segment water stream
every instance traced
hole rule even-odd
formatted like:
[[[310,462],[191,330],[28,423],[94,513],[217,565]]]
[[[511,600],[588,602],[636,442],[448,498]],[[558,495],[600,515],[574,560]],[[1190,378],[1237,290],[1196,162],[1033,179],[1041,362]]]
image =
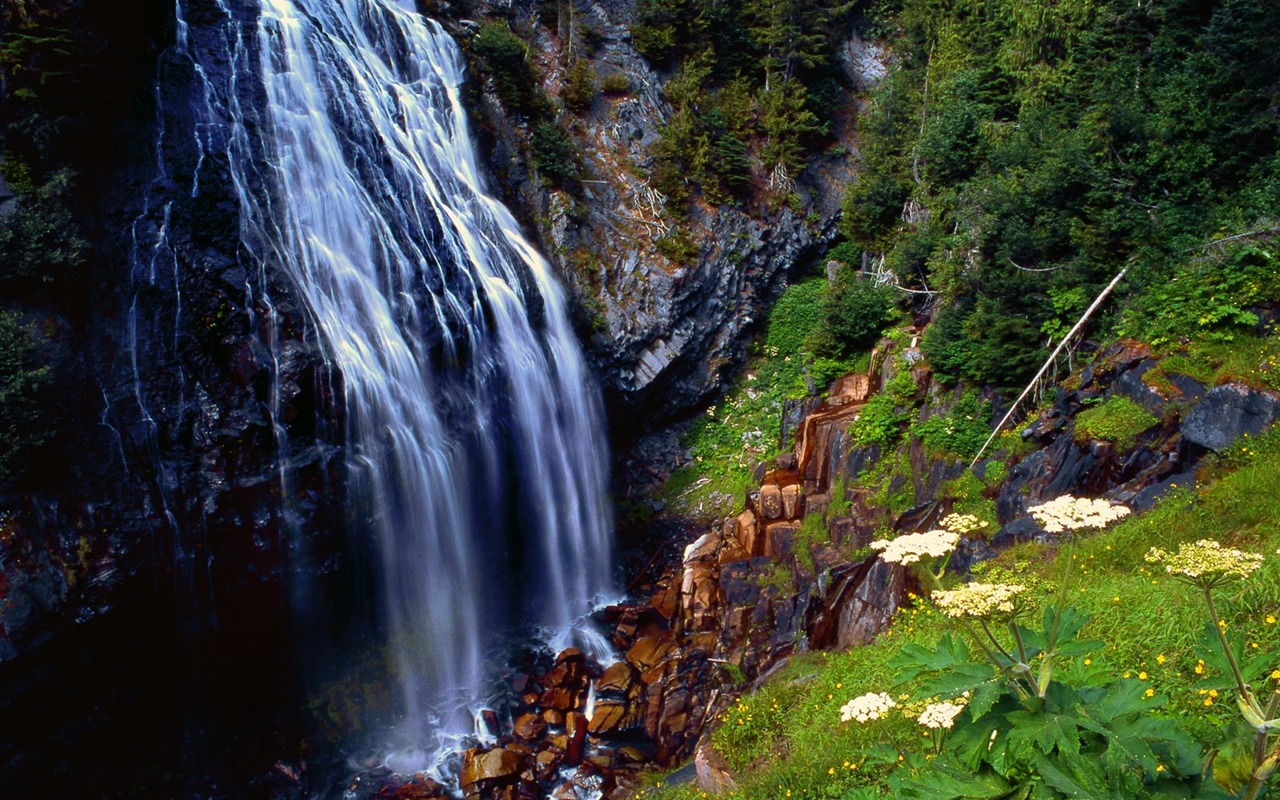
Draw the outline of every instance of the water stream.
[[[224,163],[239,206],[241,254],[260,273],[283,274],[301,298],[329,362],[342,377],[347,423],[348,459],[357,534],[375,539],[383,616],[404,697],[404,741],[420,747],[438,731],[470,729],[472,710],[482,697],[487,657],[502,633],[518,623],[564,632],[610,589],[611,518],[606,500],[607,456],[598,397],[569,324],[562,290],[509,211],[487,191],[460,102],[464,66],[457,46],[439,25],[419,15],[409,0],[203,0],[196,16],[213,31],[195,37],[192,0],[178,0],[178,47],[192,63],[197,84],[193,196],[207,189],[199,171]],[[265,282],[250,278],[245,291],[271,310]]]

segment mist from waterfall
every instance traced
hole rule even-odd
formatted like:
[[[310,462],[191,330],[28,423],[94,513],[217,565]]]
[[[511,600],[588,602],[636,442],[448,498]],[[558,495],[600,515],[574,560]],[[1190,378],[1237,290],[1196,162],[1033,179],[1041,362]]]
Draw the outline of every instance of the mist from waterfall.
[[[241,250],[258,269],[287,275],[344,386],[351,496],[357,532],[376,537],[383,613],[403,692],[409,736],[422,742],[434,727],[465,726],[482,691],[486,659],[498,633],[519,622],[563,629],[609,591],[611,521],[607,501],[607,457],[599,399],[568,321],[563,293],[509,211],[487,192],[459,98],[465,70],[458,47],[439,25],[418,15],[412,2],[385,0],[212,0],[199,13],[219,29],[199,46],[189,42],[190,0],[178,0],[179,46],[187,51],[198,79],[195,192],[206,191],[199,171],[224,163],[239,204]],[[265,291],[251,280],[247,293]]]

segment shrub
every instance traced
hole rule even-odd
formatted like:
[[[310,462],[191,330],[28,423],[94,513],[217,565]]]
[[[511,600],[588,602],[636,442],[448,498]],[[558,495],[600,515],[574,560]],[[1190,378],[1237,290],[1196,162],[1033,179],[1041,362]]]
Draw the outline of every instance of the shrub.
[[[678,229],[655,241],[655,245],[659,252],[675,264],[684,265],[691,263],[699,254],[699,247],[686,230]]]
[[[9,218],[0,220],[0,280],[52,280],[58,273],[79,265],[83,260],[87,245],[79,236],[69,208],[72,176],[70,170],[63,169],[54,174],[47,182],[21,195],[14,213]]]
[[[875,286],[872,282],[861,278],[859,273],[846,269],[841,269],[836,283],[823,304],[824,332],[817,349],[821,355],[840,358],[847,357],[860,350],[865,349],[879,338],[884,327],[891,319],[894,308],[894,296],[892,288]]]
[[[588,60],[580,58],[574,61],[567,71],[564,84],[561,90],[560,96],[567,109],[576,114],[584,114],[589,110],[596,95],[596,77],[595,72]]]
[[[839,224],[842,233],[853,242],[868,250],[879,250],[899,219],[910,190],[909,184],[884,171],[875,171],[862,174],[857,183],[850,187],[843,200],[842,213]]]
[[[902,426],[910,419],[910,411],[914,406],[915,384],[909,368],[904,364],[899,364],[899,368],[880,393],[871,398],[862,409],[856,419],[849,425],[848,434],[855,443],[862,447],[877,446],[886,449],[897,443],[902,431]]]
[[[624,73],[618,72],[612,72],[602,78],[600,88],[603,93],[607,95],[620,95],[630,93],[632,88],[630,79]]]
[[[543,112],[546,100],[538,86],[536,76],[527,59],[525,44],[502,23],[498,22],[483,23],[472,42],[473,50],[479,57],[485,70],[493,77],[495,90],[499,98],[507,108],[528,116],[535,116]]]
[[[576,181],[578,170],[576,149],[565,133],[556,123],[544,120],[534,126],[531,138],[531,147],[535,164],[544,183],[569,189]]]
[[[921,441],[930,456],[972,458],[991,433],[987,421],[991,414],[991,405],[989,401],[979,402],[974,390],[965,391],[961,398],[948,413],[934,415],[913,425],[910,432]]]
[[[1222,259],[1223,263],[1210,263],[1181,271],[1168,280],[1151,287],[1135,298],[1120,327],[1121,333],[1143,339],[1157,346],[1197,340],[1213,342],[1231,342],[1239,335],[1250,333],[1259,319],[1248,307],[1274,299],[1280,292],[1280,267],[1271,249],[1243,244]]]
[[[946,384],[953,384],[964,377],[977,384],[1004,387],[1017,387],[1039,367],[1045,354],[1038,346],[1040,336],[1037,328],[1026,318],[1008,315],[988,305],[968,313],[961,305],[942,309],[926,331],[920,346],[940,380]]]

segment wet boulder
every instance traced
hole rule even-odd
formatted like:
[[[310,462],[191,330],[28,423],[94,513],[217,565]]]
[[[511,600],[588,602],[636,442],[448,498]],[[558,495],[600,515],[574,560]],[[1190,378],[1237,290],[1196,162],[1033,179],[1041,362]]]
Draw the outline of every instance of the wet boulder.
[[[1211,450],[1220,451],[1231,445],[1241,436],[1257,434],[1270,424],[1280,418],[1280,401],[1271,393],[1235,384],[1214,387],[1183,419],[1180,430],[1186,440]]]
[[[459,783],[467,797],[478,797],[498,787],[515,784],[519,779],[519,775],[528,765],[521,753],[509,748],[494,748],[486,751],[470,749],[463,753],[462,768],[459,777]]]

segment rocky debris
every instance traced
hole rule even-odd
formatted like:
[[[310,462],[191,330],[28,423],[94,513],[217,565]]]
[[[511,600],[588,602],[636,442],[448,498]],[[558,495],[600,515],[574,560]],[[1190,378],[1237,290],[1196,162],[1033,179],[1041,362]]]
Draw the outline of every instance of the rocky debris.
[[[519,715],[513,722],[512,729],[513,735],[526,742],[534,742],[540,740],[547,732],[547,724],[540,716],[530,713]]]
[[[378,795],[393,800],[446,800],[449,796],[444,786],[433,779],[420,775],[416,775],[401,783],[392,782],[385,785]]]

